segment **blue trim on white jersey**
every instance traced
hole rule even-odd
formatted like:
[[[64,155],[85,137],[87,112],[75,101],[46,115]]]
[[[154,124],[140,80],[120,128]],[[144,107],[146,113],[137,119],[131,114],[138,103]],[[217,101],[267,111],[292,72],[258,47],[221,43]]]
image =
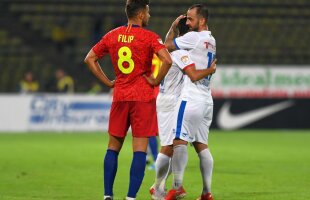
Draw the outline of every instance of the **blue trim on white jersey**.
[[[177,120],[176,135],[175,139],[176,138],[179,139],[180,137],[182,126],[183,118],[186,105],[187,101],[182,101],[179,109]]]
[[[174,38],[173,41],[177,50],[179,50],[180,49],[176,42],[176,38]]]

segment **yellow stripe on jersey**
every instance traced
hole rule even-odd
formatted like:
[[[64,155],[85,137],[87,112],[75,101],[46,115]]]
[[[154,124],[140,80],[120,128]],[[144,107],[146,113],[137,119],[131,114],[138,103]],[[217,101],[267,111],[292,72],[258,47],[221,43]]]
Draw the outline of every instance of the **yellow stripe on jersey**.
[[[158,58],[156,54],[154,54],[152,61],[153,76],[156,78],[158,74],[160,68],[162,64],[161,60]]]
[[[132,24],[128,24],[126,31],[126,33],[129,33],[132,27]]]

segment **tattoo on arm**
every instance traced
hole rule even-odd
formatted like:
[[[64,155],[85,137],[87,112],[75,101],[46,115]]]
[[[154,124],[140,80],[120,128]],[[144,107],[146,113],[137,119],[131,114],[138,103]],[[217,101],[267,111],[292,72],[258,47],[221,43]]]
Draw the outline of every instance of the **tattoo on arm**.
[[[178,34],[178,32],[177,27],[175,27],[172,25],[167,34],[165,40],[165,42],[170,41],[172,41]]]

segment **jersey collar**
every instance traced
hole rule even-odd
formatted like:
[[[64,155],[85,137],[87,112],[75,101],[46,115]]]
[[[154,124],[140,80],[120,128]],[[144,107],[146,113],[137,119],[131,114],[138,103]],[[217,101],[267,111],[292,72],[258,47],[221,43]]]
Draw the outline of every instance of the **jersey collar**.
[[[130,24],[132,28],[133,27],[141,27],[139,25],[135,24]],[[126,24],[125,27],[128,27],[128,24]]]

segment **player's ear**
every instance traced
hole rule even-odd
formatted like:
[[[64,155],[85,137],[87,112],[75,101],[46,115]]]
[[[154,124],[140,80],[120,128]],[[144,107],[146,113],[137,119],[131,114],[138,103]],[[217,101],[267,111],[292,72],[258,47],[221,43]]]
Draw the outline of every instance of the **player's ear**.
[[[140,10],[138,13],[137,18],[138,16],[138,19],[142,21],[144,19],[145,15],[145,14],[144,10]]]
[[[207,19],[202,17],[199,19],[199,25],[202,26],[207,24]]]

